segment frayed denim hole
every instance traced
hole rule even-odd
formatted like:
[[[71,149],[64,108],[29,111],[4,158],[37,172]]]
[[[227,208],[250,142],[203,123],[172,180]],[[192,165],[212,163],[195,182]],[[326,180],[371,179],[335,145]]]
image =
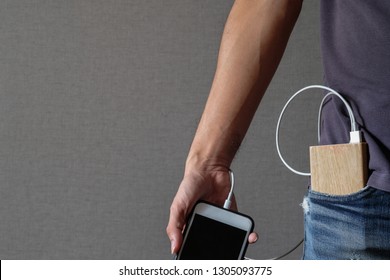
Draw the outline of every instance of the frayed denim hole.
[[[309,202],[307,197],[304,197],[303,202],[299,205],[302,207],[304,214],[308,214],[309,212]]]

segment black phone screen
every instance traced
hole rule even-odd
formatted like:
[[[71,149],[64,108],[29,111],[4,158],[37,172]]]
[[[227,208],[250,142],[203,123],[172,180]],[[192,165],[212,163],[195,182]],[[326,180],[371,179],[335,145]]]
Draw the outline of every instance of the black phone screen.
[[[195,215],[182,250],[180,259],[195,260],[237,260],[243,247],[246,242],[245,238],[247,233],[246,231],[224,223],[196,214]]]

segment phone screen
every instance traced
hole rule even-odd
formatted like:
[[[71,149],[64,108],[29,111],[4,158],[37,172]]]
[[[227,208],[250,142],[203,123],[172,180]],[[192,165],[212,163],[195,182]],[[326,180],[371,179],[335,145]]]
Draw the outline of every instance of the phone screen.
[[[246,241],[247,232],[241,229],[209,218],[195,213],[195,215],[181,252],[180,259],[195,260],[225,260],[229,259],[236,260],[239,258],[243,245]]]

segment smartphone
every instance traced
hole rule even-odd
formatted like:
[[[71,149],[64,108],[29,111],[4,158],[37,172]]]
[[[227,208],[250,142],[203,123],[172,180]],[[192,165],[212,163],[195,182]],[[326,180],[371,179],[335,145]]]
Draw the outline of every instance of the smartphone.
[[[248,243],[248,236],[253,231],[254,223],[252,218],[241,213],[231,211],[203,201],[199,201],[195,206],[187,222],[186,227],[184,232],[183,243],[176,259],[183,260],[239,260],[244,258]]]

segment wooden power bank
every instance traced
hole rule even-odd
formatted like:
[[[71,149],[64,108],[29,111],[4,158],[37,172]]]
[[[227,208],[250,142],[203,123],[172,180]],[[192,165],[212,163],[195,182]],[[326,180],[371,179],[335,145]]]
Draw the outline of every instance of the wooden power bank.
[[[347,195],[358,191],[365,186],[367,179],[367,143],[350,144],[344,144],[317,146],[310,147],[311,188],[315,191],[333,195]]]

